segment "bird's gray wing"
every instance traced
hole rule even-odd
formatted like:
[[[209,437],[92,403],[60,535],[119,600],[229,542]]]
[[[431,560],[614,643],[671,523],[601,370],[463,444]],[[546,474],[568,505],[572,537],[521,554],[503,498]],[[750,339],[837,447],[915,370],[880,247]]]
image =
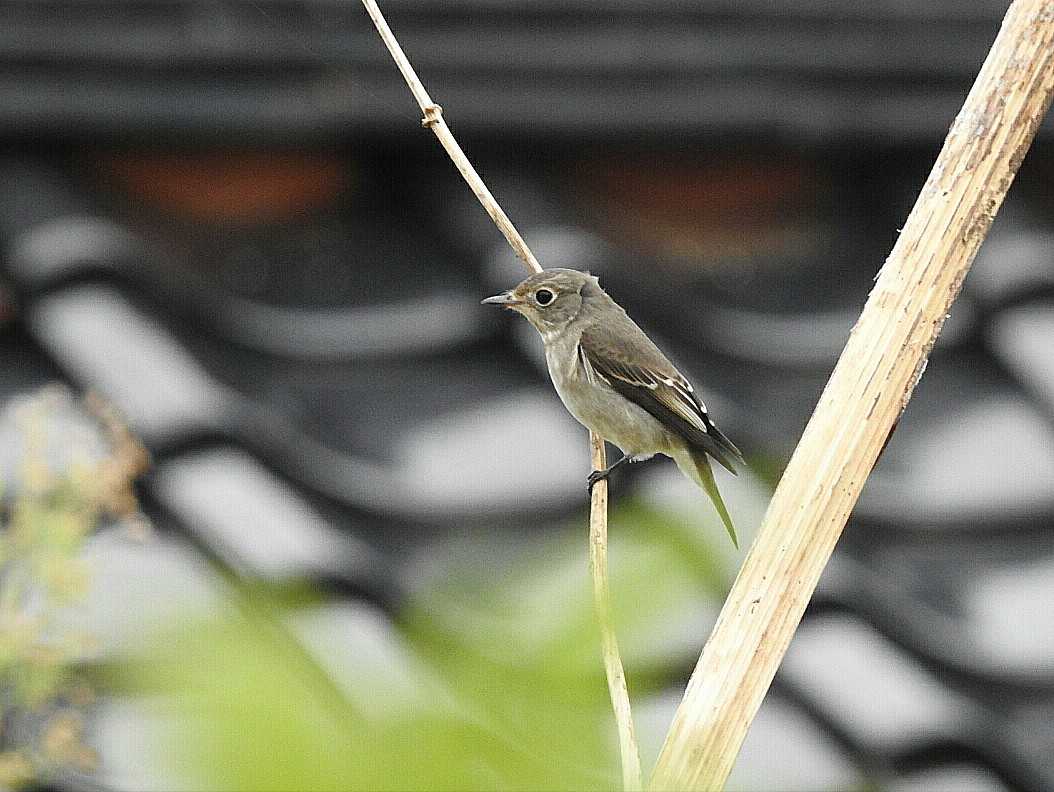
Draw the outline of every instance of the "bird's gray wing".
[[[691,445],[704,451],[735,475],[734,464],[743,462],[741,451],[711,422],[705,406],[695,394],[692,386],[634,324],[631,351],[606,339],[609,334],[590,329],[583,331],[579,344],[579,354],[587,377],[598,377],[621,395],[644,409],[672,432],[678,435]]]

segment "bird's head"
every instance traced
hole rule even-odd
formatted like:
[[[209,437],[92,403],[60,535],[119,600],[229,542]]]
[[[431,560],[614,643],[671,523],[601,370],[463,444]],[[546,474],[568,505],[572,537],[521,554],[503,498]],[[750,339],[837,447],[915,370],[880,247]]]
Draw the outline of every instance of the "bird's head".
[[[543,336],[560,331],[578,316],[584,300],[594,293],[601,294],[597,279],[589,274],[575,270],[553,268],[530,276],[511,290],[483,300],[482,304],[499,305],[523,314]]]

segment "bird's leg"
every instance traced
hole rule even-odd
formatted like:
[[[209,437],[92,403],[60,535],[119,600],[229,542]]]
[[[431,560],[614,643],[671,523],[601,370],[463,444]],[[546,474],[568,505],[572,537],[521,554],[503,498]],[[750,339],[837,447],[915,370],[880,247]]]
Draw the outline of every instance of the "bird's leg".
[[[633,461],[631,455],[624,454],[621,458],[606,468],[599,470],[595,470],[590,473],[588,477],[588,489],[590,493],[597,482],[608,478],[613,471],[620,466],[631,461]]]

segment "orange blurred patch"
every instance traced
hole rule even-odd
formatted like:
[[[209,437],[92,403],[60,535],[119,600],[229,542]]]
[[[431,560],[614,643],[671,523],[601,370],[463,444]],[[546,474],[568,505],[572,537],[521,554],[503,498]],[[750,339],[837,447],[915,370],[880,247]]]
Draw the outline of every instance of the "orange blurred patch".
[[[349,167],[344,158],[335,153],[318,152],[253,150],[176,153],[164,152],[107,154],[96,161],[104,179],[129,196],[162,211],[196,221],[219,225],[246,225],[286,219],[328,204],[347,187]]]
[[[772,255],[815,245],[812,213],[821,189],[809,164],[789,158],[785,161],[755,161],[727,159],[712,163],[673,161],[666,158],[648,158],[632,161],[589,161],[579,168],[579,195],[583,197],[608,238],[626,249],[674,260],[694,259],[698,261],[733,260]]]

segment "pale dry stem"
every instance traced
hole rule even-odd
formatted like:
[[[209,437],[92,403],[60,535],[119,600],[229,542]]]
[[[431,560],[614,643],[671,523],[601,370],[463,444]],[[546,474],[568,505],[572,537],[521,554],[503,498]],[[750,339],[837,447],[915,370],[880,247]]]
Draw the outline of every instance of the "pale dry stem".
[[[591,496],[590,529],[590,567],[593,584],[594,602],[601,635],[606,675],[618,730],[623,776],[623,788],[628,792],[642,789],[642,778],[638,747],[633,722],[627,685],[616,636],[611,617],[607,553],[607,520],[608,482],[604,478],[594,485]],[[606,468],[604,439],[590,431],[592,466],[596,471]]]
[[[641,789],[642,781],[638,747],[634,730],[629,696],[618,646],[611,622],[607,566],[607,482],[602,480],[593,489],[590,512],[590,567],[593,580],[594,599],[601,632],[605,669],[619,737],[624,789],[629,792]],[[446,123],[440,106],[434,102],[421,82],[374,0],[361,0],[423,113],[422,125],[431,129],[482,205],[528,270],[533,273],[541,272],[542,268],[528,246],[494,198],[460,147]],[[603,439],[591,433],[593,469],[605,468]]]
[[[466,156],[447,125],[442,114],[442,108],[432,100],[413,68],[383,16],[375,0],[363,0],[364,5],[373,22],[423,113],[422,124],[431,129],[488,214],[506,238],[516,254],[532,273],[542,272],[542,268],[529,248],[508,217],[498,204]]]
[[[924,362],[979,247],[1050,102],[1054,82],[1054,4],[1049,0],[1018,0],[1013,5],[935,165],[882,271],[773,497],[761,527],[703,651],[669,731],[650,784],[652,789],[713,790],[722,788],[752,722],[869,473],[922,372]]]

